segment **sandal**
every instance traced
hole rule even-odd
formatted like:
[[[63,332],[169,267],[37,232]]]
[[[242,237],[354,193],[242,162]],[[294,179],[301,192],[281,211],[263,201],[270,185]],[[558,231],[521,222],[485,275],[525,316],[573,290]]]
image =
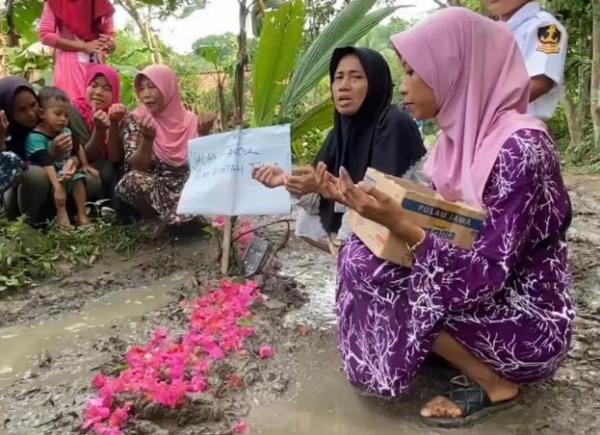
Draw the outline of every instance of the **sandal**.
[[[449,388],[441,395],[447,398],[460,408],[462,412],[462,416],[454,418],[450,417],[421,417],[422,421],[428,426],[440,428],[457,428],[469,426],[487,416],[514,406],[518,398],[518,395],[513,398],[498,402],[493,403],[484,389],[476,383],[472,383],[466,376],[460,375],[451,379]]]
[[[444,382],[457,376],[460,375],[460,371],[454,367],[444,359],[433,353],[430,353],[425,359],[421,368],[421,374],[435,380]]]

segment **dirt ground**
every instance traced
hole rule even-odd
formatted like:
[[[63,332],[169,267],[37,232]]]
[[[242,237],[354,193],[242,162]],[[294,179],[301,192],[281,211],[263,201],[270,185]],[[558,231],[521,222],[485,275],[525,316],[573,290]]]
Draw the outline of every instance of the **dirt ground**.
[[[148,247],[129,258],[115,256],[85,270],[59,277],[0,301],[0,433],[21,435],[79,433],[85,402],[94,395],[90,382],[97,372],[115,373],[122,367],[123,357],[129,345],[145,342],[153,329],[160,325],[181,332],[186,321],[179,302],[200,295],[216,275],[215,258],[218,246],[207,237],[165,241]],[[417,417],[419,406],[445,386],[441,381],[422,378],[410,396],[391,404],[360,396],[344,381],[335,345],[335,319],[332,313],[335,277],[335,261],[293,238],[258,279],[268,300],[256,308],[256,335],[248,342],[251,352],[265,342],[273,345],[275,357],[261,361],[255,354],[244,360],[228,360],[217,368],[210,381],[217,393],[196,398],[182,410],[168,411],[146,405],[127,429],[127,434],[229,434],[233,425],[240,420],[249,421],[251,434],[396,434],[443,433],[422,426]],[[518,406],[475,427],[451,433],[521,434],[600,434],[600,274],[600,177],[576,176],[567,178],[575,214],[569,236],[578,314],[574,344],[570,356],[551,382],[525,387]],[[224,381],[233,372],[241,375],[245,388],[227,388]],[[264,231],[263,236],[276,242],[282,238],[285,226],[281,225]]]

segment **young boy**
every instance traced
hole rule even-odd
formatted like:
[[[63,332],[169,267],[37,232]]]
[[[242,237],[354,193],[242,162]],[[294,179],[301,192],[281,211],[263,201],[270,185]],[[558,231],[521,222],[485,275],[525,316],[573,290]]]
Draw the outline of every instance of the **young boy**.
[[[50,181],[53,190],[56,208],[58,225],[62,228],[70,228],[71,225],[66,207],[67,195],[71,195],[76,203],[78,224],[84,226],[91,224],[85,208],[86,197],[85,174],[79,171],[81,164],[79,156],[80,152],[79,146],[72,141],[71,132],[67,127],[69,119],[70,101],[63,91],[54,87],[47,87],[40,90],[38,96],[40,104],[40,123],[28,136],[26,140],[26,156],[32,163],[43,167]],[[53,142],[69,144],[67,151],[57,155],[51,151]]]
[[[529,113],[541,119],[545,120],[552,117],[560,99],[561,90],[564,80],[564,70],[567,51],[567,34],[564,28],[554,16],[542,9],[538,1],[524,0],[486,0],[487,7],[490,12],[506,22],[512,31],[525,60],[531,80],[531,89]]]

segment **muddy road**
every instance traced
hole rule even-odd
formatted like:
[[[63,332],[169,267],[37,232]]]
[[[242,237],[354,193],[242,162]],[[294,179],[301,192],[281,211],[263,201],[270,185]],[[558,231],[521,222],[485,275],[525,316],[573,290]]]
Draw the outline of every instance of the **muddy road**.
[[[187,238],[183,240],[166,240],[126,258],[115,257],[66,277],[57,278],[0,301],[0,434],[78,434],[86,401],[95,395],[90,383],[96,373],[114,374],[123,369],[123,355],[130,345],[146,342],[153,329],[163,325],[176,333],[184,328],[186,319],[181,309],[181,301],[199,296],[216,276],[214,262],[217,245],[207,238]],[[193,398],[183,410],[172,411],[146,406],[126,429],[126,434],[229,434],[239,421],[248,422],[251,434],[389,435],[447,433],[426,428],[418,421],[418,408],[446,385],[441,381],[422,377],[411,395],[391,404],[359,395],[344,381],[335,345],[335,318],[332,311],[335,288],[335,264],[333,260],[293,238],[258,279],[267,300],[255,309],[255,336],[248,342],[249,358],[226,360],[215,371],[210,380],[214,393]],[[568,177],[575,215],[569,234],[575,293],[578,305],[575,339],[570,356],[552,381],[525,387],[519,405],[472,428],[450,432],[464,434],[600,434],[600,246],[600,177]],[[263,236],[277,243],[284,236],[284,224],[263,230]],[[255,354],[262,343],[270,343],[276,352],[272,359],[262,360]],[[233,373],[243,381],[233,387],[227,383]]]

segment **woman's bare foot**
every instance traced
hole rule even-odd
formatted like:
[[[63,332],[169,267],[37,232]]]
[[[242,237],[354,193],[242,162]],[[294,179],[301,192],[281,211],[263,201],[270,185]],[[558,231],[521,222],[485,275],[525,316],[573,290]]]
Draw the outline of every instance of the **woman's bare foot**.
[[[91,222],[87,214],[78,214],[77,221],[78,219],[78,224],[80,227],[84,227],[92,225],[91,224]]]
[[[61,229],[72,229],[73,227],[69,219],[67,211],[63,208],[59,208],[57,211],[57,226]]]
[[[462,416],[462,410],[448,398],[443,396],[436,396],[431,400],[421,409],[420,414],[423,417],[446,418],[458,418]]]
[[[422,417],[437,418],[458,418],[462,417],[462,410],[448,398],[443,396],[436,396],[423,407],[420,412]],[[492,403],[497,403],[512,399],[518,395],[519,391],[518,385],[498,377],[496,384],[483,387],[486,391]]]

